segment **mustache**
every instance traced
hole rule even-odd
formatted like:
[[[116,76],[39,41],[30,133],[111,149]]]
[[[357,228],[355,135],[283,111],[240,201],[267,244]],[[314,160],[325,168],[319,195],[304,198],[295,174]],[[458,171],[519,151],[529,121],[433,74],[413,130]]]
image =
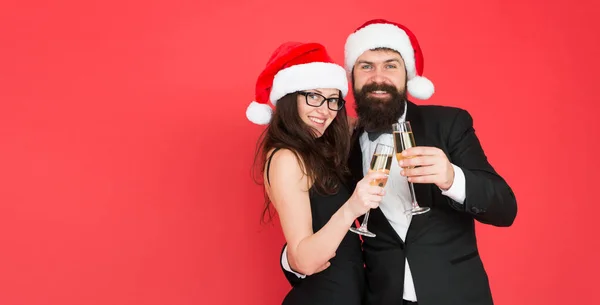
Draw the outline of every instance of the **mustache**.
[[[379,83],[373,83],[365,85],[364,85],[361,91],[364,94],[371,92],[378,91],[384,91],[388,93],[394,93],[398,92],[398,90],[395,86],[387,84]]]

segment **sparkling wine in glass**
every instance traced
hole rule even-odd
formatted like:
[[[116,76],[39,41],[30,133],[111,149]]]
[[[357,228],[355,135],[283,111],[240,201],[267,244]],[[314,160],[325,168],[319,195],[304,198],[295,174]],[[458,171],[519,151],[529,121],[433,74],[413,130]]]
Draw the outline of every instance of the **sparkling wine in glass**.
[[[383,144],[379,143],[376,147],[373,155],[371,160],[369,172],[379,171],[384,173],[388,175],[390,170],[394,151],[393,147]],[[369,216],[369,210],[365,214],[362,224],[358,228],[350,227],[350,231],[365,236],[370,237],[374,237],[377,235],[367,230],[367,224]],[[385,187],[388,179],[386,178],[382,178],[380,179],[376,179],[370,182],[372,185],[376,186]]]
[[[396,156],[398,163],[405,158],[402,154],[403,151],[409,148],[416,146],[413,134],[411,127],[410,122],[406,121],[407,122],[397,123],[393,124],[393,134]],[[412,182],[408,182],[411,198],[411,209],[404,212],[408,215],[416,215],[426,213],[431,209],[428,207],[420,207],[417,202],[415,194],[414,187]]]

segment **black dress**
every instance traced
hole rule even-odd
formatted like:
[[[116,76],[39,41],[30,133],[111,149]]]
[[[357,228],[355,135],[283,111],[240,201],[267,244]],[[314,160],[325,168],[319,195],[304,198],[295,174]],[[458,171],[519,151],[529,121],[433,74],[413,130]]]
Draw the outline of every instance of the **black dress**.
[[[284,299],[282,305],[361,305],[363,300],[365,285],[365,274],[363,257],[359,235],[348,231],[337,249],[335,257],[330,260],[331,264],[327,269],[307,277],[294,286]],[[350,198],[351,194],[343,184],[335,195],[326,195],[318,194],[313,187],[309,191],[312,220],[313,232],[320,230],[330,219],[335,212]]]

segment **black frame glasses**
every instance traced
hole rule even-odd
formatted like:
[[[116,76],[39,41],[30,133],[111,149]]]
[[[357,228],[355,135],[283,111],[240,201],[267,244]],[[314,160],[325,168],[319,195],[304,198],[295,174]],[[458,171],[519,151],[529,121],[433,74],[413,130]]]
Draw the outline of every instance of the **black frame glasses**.
[[[327,102],[327,108],[333,111],[338,111],[342,109],[345,104],[345,100],[340,97],[327,98],[321,94],[315,92],[299,91],[297,93],[304,96],[307,105],[314,107],[320,107],[323,103]],[[310,98],[311,95],[318,98]]]

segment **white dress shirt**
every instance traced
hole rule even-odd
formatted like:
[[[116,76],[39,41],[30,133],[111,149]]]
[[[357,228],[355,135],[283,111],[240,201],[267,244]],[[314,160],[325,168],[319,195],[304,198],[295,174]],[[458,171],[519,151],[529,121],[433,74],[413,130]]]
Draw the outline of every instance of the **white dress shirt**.
[[[393,162],[390,171],[388,181],[385,187],[386,193],[381,202],[379,207],[393,228],[401,239],[405,240],[412,217],[419,217],[419,215],[414,216],[406,215],[405,211],[411,208],[411,202],[409,188],[406,177],[400,176],[400,168],[396,158],[392,158]],[[383,134],[373,142],[370,141],[366,132],[363,132],[359,139],[362,152],[363,162],[363,174],[367,174],[370,165],[371,159],[377,143],[381,143],[394,146],[392,134]],[[460,168],[452,164],[455,174],[454,180],[452,186],[446,191],[440,190],[442,194],[450,198],[459,203],[463,204],[466,196],[466,183],[464,174]],[[409,263],[406,258],[405,266],[403,298],[406,300],[416,302],[417,299]],[[287,258],[287,246],[282,255],[282,265],[285,270],[293,273],[300,278],[306,277],[291,270]],[[399,122],[404,122],[406,113],[406,106],[405,113],[400,117]],[[414,143],[418,146],[420,143]]]

